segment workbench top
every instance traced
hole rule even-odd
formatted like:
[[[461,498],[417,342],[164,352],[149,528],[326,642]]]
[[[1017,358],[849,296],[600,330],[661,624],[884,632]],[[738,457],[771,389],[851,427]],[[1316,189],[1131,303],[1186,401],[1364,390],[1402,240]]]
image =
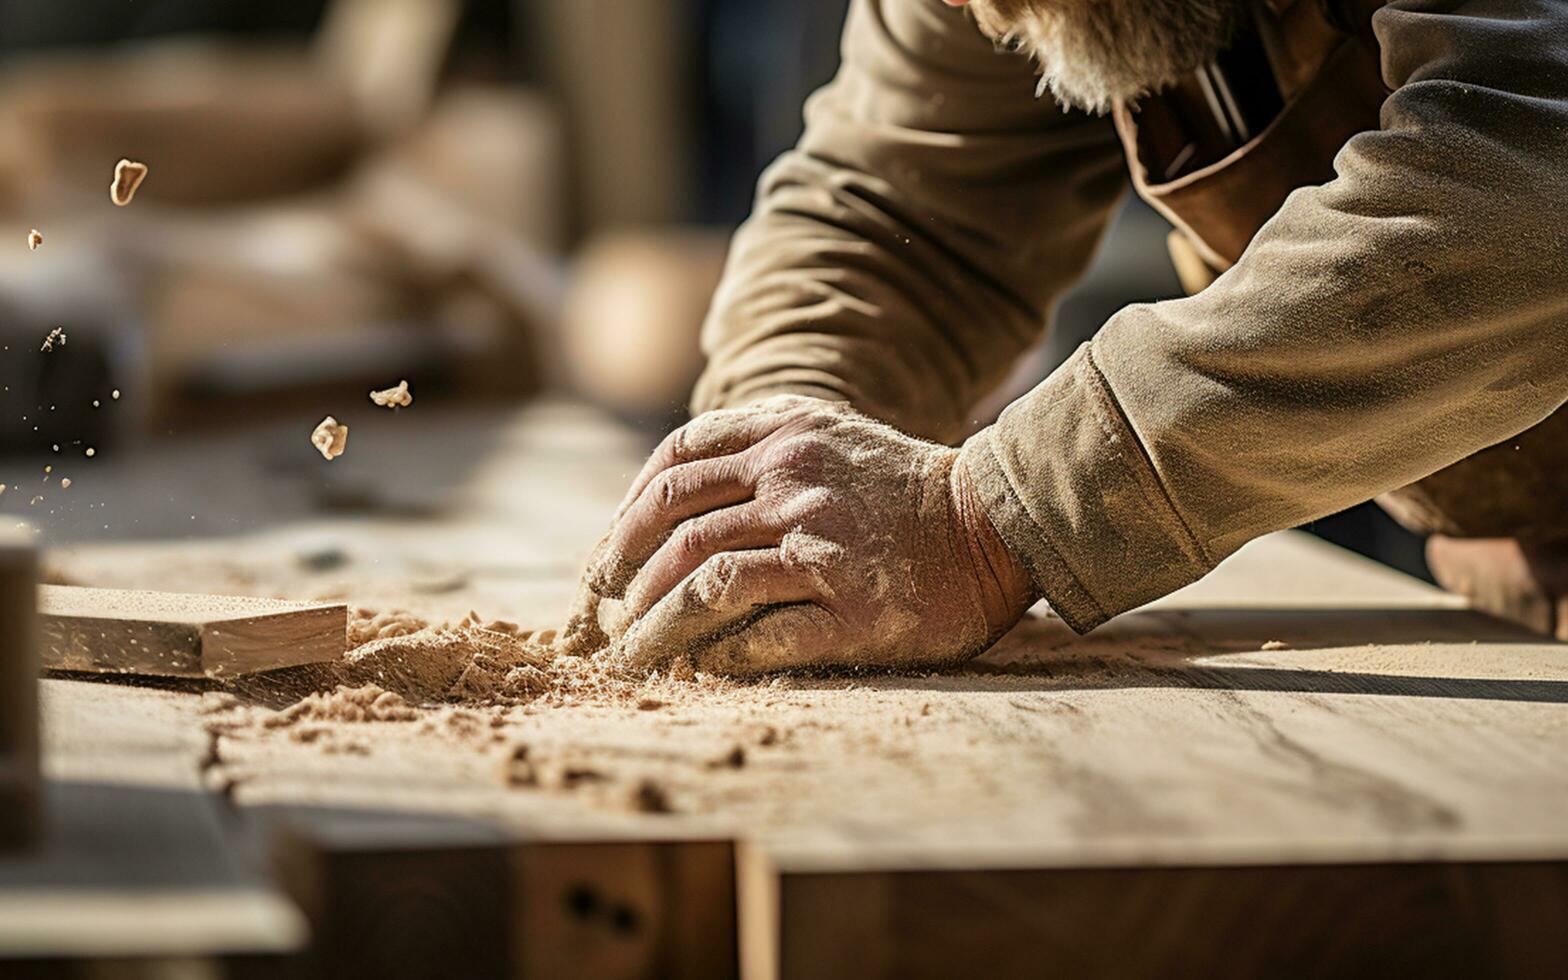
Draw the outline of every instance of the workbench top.
[[[213,725],[214,694],[52,678],[42,688],[46,771],[56,779],[189,785],[192,775],[242,813],[286,809],[435,815],[476,820],[506,836],[539,840],[742,840],[788,874],[905,869],[1131,867],[1568,859],[1568,648],[1478,614],[1443,592],[1299,533],[1254,541],[1199,584],[1078,638],[1043,607],[972,665],[924,676],[796,676],[692,691],[655,709],[595,704],[528,706],[495,713],[432,708],[423,722],[362,724],[350,744],[292,739],[283,728]],[[49,555],[55,576],[79,584],[331,599],[443,618],[469,611],[543,627],[559,621],[578,569],[645,449],[637,439],[584,409],[549,404],[494,423],[485,451],[438,500],[394,513],[299,517],[223,539],[78,545]],[[97,739],[119,740],[114,719],[147,714],[179,728],[157,766],[101,761]],[[571,786],[515,785],[506,767],[522,745],[532,760],[593,773]],[[640,785],[657,784],[673,812],[645,812],[634,805]],[[72,720],[100,710],[104,721],[84,738]],[[372,485],[363,469],[334,475]]]

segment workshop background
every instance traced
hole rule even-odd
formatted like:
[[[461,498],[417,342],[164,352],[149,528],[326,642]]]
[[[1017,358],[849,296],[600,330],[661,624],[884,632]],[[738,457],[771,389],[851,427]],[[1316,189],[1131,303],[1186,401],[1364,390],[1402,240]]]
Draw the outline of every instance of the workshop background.
[[[798,137],[802,99],[833,74],[845,0],[0,0],[0,243],[0,345],[39,356],[0,358],[0,513],[32,523],[53,543],[245,531],[307,512],[392,510],[416,498],[393,487],[459,471],[483,440],[458,440],[445,458],[399,456],[394,443],[377,444],[382,480],[364,469],[331,474],[307,439],[320,416],[374,413],[363,392],[409,379],[420,408],[581,396],[656,435],[682,420],[685,395],[701,366],[695,338],[733,226],[747,214],[757,173]],[[1129,197],[1086,280],[1060,304],[1051,336],[1012,379],[1014,395],[1043,377],[1122,304],[1177,295],[1161,219]],[[1418,541],[1365,504],[1309,529],[1407,571],[1426,576]],[[119,157],[144,160],[152,169],[132,208],[113,208],[104,190]],[[25,246],[31,227],[45,236],[36,253]],[[56,326],[66,343],[38,350]]]

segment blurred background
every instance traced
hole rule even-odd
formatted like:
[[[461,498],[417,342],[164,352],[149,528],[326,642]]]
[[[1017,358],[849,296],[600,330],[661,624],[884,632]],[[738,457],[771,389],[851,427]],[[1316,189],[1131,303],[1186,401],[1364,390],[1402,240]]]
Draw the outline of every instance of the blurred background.
[[[683,418],[684,398],[700,366],[695,337],[734,225],[747,214],[757,173],[798,136],[802,100],[834,72],[843,0],[0,0],[0,244],[0,353],[0,516],[28,520],[57,543],[234,532],[305,514],[417,511],[483,450],[486,410],[543,399],[584,398],[654,438]],[[1012,380],[1015,394],[1035,383],[1124,303],[1178,295],[1161,219],[1129,197],[1085,282],[1060,304],[1053,333]],[[1422,576],[1419,543],[1369,505],[1317,523],[1314,532]],[[363,393],[409,378],[416,396],[418,441],[398,440]],[[308,443],[308,431],[328,412],[358,428],[349,456],[327,467]],[[113,208],[105,190],[120,157],[146,161],[152,170],[131,207]],[[25,244],[31,227],[45,236],[36,253]],[[55,326],[66,339],[41,350]]]

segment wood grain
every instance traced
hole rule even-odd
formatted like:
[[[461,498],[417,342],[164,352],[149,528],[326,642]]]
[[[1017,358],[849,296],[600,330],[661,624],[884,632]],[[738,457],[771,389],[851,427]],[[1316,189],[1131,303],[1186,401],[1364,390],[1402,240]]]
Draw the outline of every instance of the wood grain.
[[[0,528],[0,849],[23,844],[36,834],[38,801],[38,719],[36,703],[38,663],[35,605],[36,559],[30,531]]]
[[[339,660],[344,652],[347,611],[343,604],[295,603],[269,599],[55,586],[42,586],[38,596],[43,667],[58,670],[144,674],[157,676],[222,678],[300,664]]]

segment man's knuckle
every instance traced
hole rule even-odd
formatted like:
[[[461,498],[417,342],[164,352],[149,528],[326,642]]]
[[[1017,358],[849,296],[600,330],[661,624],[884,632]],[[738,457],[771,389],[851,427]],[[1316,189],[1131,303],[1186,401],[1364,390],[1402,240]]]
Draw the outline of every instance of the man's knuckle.
[[[682,494],[682,487],[683,481],[678,470],[666,470],[656,477],[653,484],[654,499],[664,508],[672,507],[678,502]]]
[[[666,456],[674,462],[678,462],[686,460],[692,451],[692,437],[689,426],[683,426],[670,434],[665,441],[664,451]]]
[[[831,455],[831,449],[826,440],[811,436],[798,436],[782,444],[777,451],[775,461],[778,466],[788,470],[812,470],[824,465]]]
[[[737,563],[730,554],[718,554],[706,558],[693,577],[693,591],[692,598],[702,606],[712,607],[722,604],[733,587],[738,571]]]
[[[710,536],[701,522],[690,522],[677,531],[674,545],[677,553],[681,558],[694,559],[703,557],[708,549]]]

